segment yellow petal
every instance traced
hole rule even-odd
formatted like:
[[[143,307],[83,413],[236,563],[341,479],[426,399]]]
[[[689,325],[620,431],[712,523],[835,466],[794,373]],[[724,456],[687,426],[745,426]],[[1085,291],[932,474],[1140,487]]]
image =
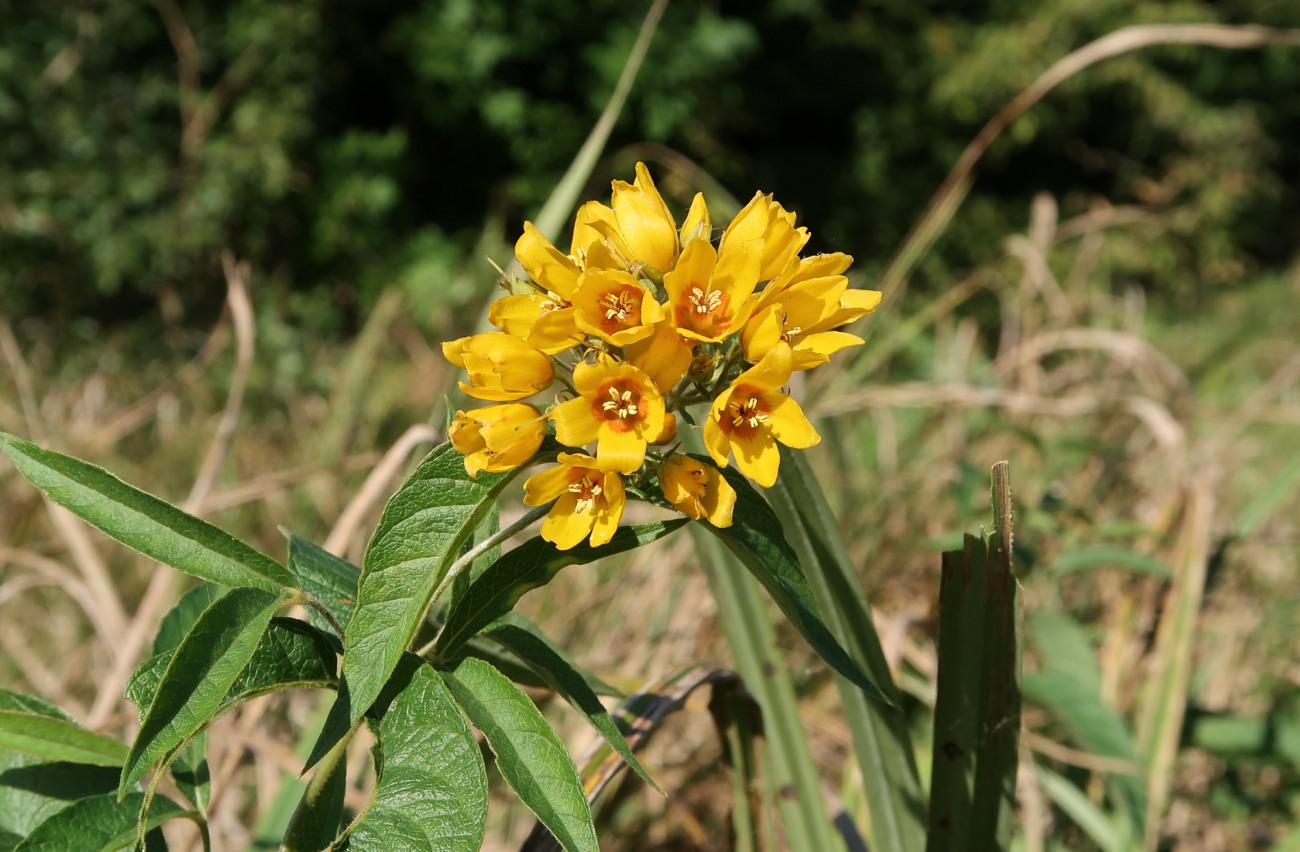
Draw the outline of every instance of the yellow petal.
[[[524,484],[525,492],[524,503],[531,506],[540,506],[552,501],[566,493],[573,476],[572,468],[564,465],[560,465],[532,475]]]
[[[651,377],[661,394],[665,394],[675,386],[690,366],[692,358],[692,347],[673,328],[670,322],[660,322],[655,326],[653,335],[646,339],[629,345],[626,350],[628,361]]]
[[[864,339],[846,332],[830,331],[807,335],[800,339],[794,348],[793,369],[797,371],[809,369],[829,361],[829,356],[845,348],[864,344]]]
[[[591,532],[595,517],[592,513],[578,512],[576,508],[577,498],[574,494],[566,492],[557,502],[541,525],[540,531],[542,538],[552,543],[560,550],[568,550],[580,543]]]
[[[767,426],[773,437],[791,448],[801,449],[813,446],[819,443],[821,438],[796,401],[782,394],[773,394],[765,399],[770,405],[770,413]]]
[[[711,238],[711,224],[709,212],[702,193],[697,193],[694,197],[680,231],[680,239],[683,250],[693,239],[702,238],[707,241]]]
[[[789,345],[779,340],[763,357],[759,362],[739,376],[732,384],[732,388],[744,386],[764,391],[777,389],[783,386],[789,381],[792,370],[792,353]]]
[[[568,446],[579,447],[589,444],[598,439],[600,423],[593,414],[591,400],[583,395],[550,408],[548,415],[555,424],[557,441]]]
[[[626,502],[625,491],[621,479],[616,472],[607,472],[602,483],[603,490],[602,499],[597,507],[591,531],[590,543],[594,548],[608,543],[616,531],[622,516]]]
[[[773,304],[753,315],[745,325],[742,331],[741,340],[745,358],[752,363],[758,363],[781,339],[784,328],[781,315],[782,307],[777,304]]]
[[[525,222],[524,231],[515,246],[516,257],[532,279],[546,289],[565,298],[570,298],[576,286],[579,272],[577,265],[569,258],[561,253],[529,222]]]
[[[611,469],[630,474],[640,468],[644,461],[647,444],[646,438],[633,429],[621,429],[607,423],[601,426],[598,437],[597,458]]]
[[[703,428],[703,437],[706,449],[712,459],[721,467],[726,467],[728,463],[727,458],[731,444],[726,434],[718,423],[718,419],[725,407],[725,401],[729,398],[729,394],[725,393],[715,401]]]
[[[678,248],[677,227],[644,164],[636,163],[636,180],[630,185],[622,181],[613,181],[611,206],[615,213],[624,244],[633,256],[629,260],[641,263],[661,274],[672,268],[677,258]]]
[[[779,450],[773,437],[766,430],[758,429],[747,434],[733,433],[732,440],[732,447],[738,469],[764,487],[771,487],[776,482],[780,461]]]
[[[734,507],[738,496],[736,491],[719,471],[706,469],[708,479],[703,500],[703,507],[710,523],[721,529],[732,525]]]

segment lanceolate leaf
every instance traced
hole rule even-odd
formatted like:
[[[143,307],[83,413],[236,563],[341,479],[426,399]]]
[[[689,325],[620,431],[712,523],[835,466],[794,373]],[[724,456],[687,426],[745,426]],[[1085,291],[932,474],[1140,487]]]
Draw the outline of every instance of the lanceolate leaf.
[[[498,474],[482,473],[474,480],[465,473],[463,456],[446,443],[433,450],[386,506],[365,555],[355,611],[347,626],[341,687],[334,722],[346,719],[349,726],[357,721],[377,697],[417,631],[433,595],[465,543],[489,511],[500,491],[519,471]],[[319,757],[332,743],[320,742],[313,757]],[[339,729],[327,724],[327,732]]]
[[[78,798],[112,792],[116,789],[119,771],[108,767],[56,761],[52,762],[33,755],[0,746],[0,850],[8,850],[45,820]],[[71,718],[57,707],[39,698],[10,690],[0,689],[0,711],[24,713],[71,723]]]
[[[157,655],[173,650],[180,644],[204,611],[229,590],[225,588],[211,583],[204,582],[187,591],[164,617],[160,624],[153,643],[152,654]]]
[[[0,748],[8,748],[56,761],[65,761],[106,766],[120,766],[126,758],[129,750],[123,743],[109,737],[90,731],[71,721],[38,714],[0,710]]]
[[[288,567],[297,577],[303,590],[327,609],[339,625],[346,626],[352,616],[357,596],[360,569],[352,563],[297,535],[290,535],[288,549]],[[307,614],[313,625],[323,631],[334,633],[337,629],[313,607],[308,607]]]
[[[237,588],[218,600],[204,612],[176,651],[161,680],[123,770],[118,793],[123,796],[152,765],[205,726],[219,710],[226,695],[251,658],[272,616],[284,599],[281,595],[250,588]]]
[[[54,501],[117,540],[158,561],[195,576],[229,587],[244,586],[273,592],[298,586],[292,574],[282,565],[220,529],[156,497],[132,487],[103,469],[66,455],[51,451],[0,431],[0,451],[4,452],[27,478]]]
[[[408,653],[403,659],[384,693],[397,693],[377,724],[372,722],[377,738],[375,757],[378,777],[372,805],[348,838],[351,852],[386,852],[393,849],[434,852],[477,852],[483,843],[488,800],[486,772],[480,748],[462,713],[441,678],[419,658]]]
[[[212,715],[219,716],[237,703],[277,690],[293,688],[325,688],[335,685],[336,655],[326,637],[306,623],[291,618],[273,618],[252,655]],[[126,688],[126,697],[138,706],[142,715],[151,707],[163,675],[168,671],[176,652],[168,651],[150,658],[140,665],[132,676]]]
[[[724,528],[702,523],[705,529],[719,537],[764,587],[777,605],[813,648],[832,668],[880,701],[889,703],[883,693],[869,681],[824,624],[798,560],[782,533],[781,523],[766,502],[741,474],[729,467],[721,472],[737,493],[732,526]]]
[[[547,683],[555,691],[584,716],[623,760],[640,776],[658,792],[663,792],[633,753],[623,735],[600,700],[570,663],[547,644],[522,628],[511,624],[497,622],[484,631],[487,636],[501,643],[530,665]]]
[[[598,845],[588,803],[574,764],[560,739],[528,697],[488,664],[469,657],[449,671],[440,672],[456,701],[483,735],[496,756],[498,770],[514,791],[569,852],[598,852]]]
[[[457,654],[450,659],[441,661],[440,665],[451,667],[465,657],[472,657],[485,661],[504,674],[514,683],[536,689],[548,689],[548,685],[532,668],[503,646],[480,635],[470,639]],[[625,696],[622,691],[603,681],[593,673],[576,664],[573,660],[566,657],[571,665],[597,695],[620,698]],[[537,627],[517,613],[512,613],[502,619],[529,631],[541,641],[545,642],[563,657],[565,653],[548,640]]]
[[[454,655],[469,637],[512,610],[513,606],[526,592],[549,583],[562,569],[633,549],[659,539],[681,527],[686,519],[619,528],[607,544],[595,549],[584,542],[567,551],[556,550],[555,546],[539,537],[531,539],[508,552],[483,572],[468,590],[454,601],[436,645],[436,653],[441,659]]]
[[[112,852],[132,845],[136,841],[139,812],[145,801],[145,795],[135,791],[120,801],[112,794],[96,796],[79,800],[41,823],[25,840],[16,847],[15,852],[67,852],[71,850],[84,850],[96,852]],[[155,797],[150,804],[148,817],[143,827],[145,833],[173,818],[187,815],[187,811],[165,797]]]

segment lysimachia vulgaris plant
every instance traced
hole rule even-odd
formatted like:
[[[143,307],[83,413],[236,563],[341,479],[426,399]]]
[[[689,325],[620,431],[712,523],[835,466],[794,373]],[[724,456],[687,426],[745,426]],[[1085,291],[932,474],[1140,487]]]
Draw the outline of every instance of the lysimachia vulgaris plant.
[[[176,816],[192,820],[208,838],[207,727],[245,700],[283,690],[315,688],[335,694],[305,767],[314,771],[280,843],[287,849],[475,851],[485,840],[489,780],[476,728],[494,756],[499,774],[565,850],[597,850],[589,799],[602,785],[578,770],[558,736],[520,685],[552,690],[589,721],[623,765],[655,784],[597,694],[620,694],[558,650],[537,626],[513,611],[517,600],[564,569],[651,543],[694,521],[748,569],[814,650],[862,696],[883,697],[830,630],[777,514],[749,480],[770,488],[781,474],[782,448],[810,448],[821,439],[788,388],[795,373],[823,366],[838,350],[864,342],[839,328],[874,310],[881,294],[849,287],[847,254],[802,255],[809,233],[771,196],[759,193],[724,227],[716,228],[701,194],[678,223],[640,163],[633,183],[615,181],[610,205],[591,201],[578,209],[567,253],[526,222],[515,248],[518,267],[488,317],[499,330],[444,343],[444,355],[463,371],[459,389],[481,403],[456,410],[446,442],[432,450],[388,502],[358,566],[300,537],[290,536],[284,563],[90,464],[0,432],[0,450],[55,502],[148,557],[201,579],[163,620],[152,650],[125,687],[140,716],[132,744],[90,730],[42,699],[0,689],[0,793],[20,817],[0,813],[0,837],[20,848],[114,848],[160,842],[155,829]],[[371,799],[358,813],[344,808],[349,741],[364,723],[375,737]],[[513,481],[527,470],[521,497],[530,510],[502,528],[500,505]],[[621,524],[628,500],[641,500],[678,516],[632,525]],[[4,785],[12,766],[33,781],[17,794]],[[503,549],[538,519],[541,535]],[[64,771],[69,763],[112,768],[86,774]]]
[[[845,273],[853,258],[841,253],[801,256],[810,234],[771,196],[758,192],[725,228],[714,228],[703,194],[697,194],[679,227],[643,164],[637,163],[634,182],[614,181],[610,206],[592,200],[578,209],[568,254],[560,251],[528,222],[515,247],[516,259],[528,277],[511,276],[502,284],[510,291],[491,306],[489,318],[501,331],[475,335],[443,344],[444,355],[468,375],[459,388],[473,398],[497,404],[457,411],[449,435],[469,474],[514,470],[533,461],[548,434],[573,451],[558,454],[559,467],[533,475],[525,484],[527,505],[551,505],[540,535],[563,551],[586,539],[594,547],[608,543],[620,522],[629,490],[720,528],[732,525],[737,492],[719,470],[732,460],[743,474],[767,488],[776,483],[780,462],[778,443],[801,450],[819,443],[820,436],[786,388],[793,373],[825,365],[836,351],[864,343],[860,337],[837,329],[876,309],[880,292],[850,288]],[[693,426],[691,406],[708,406],[700,431],[712,464],[681,453],[681,418]]]

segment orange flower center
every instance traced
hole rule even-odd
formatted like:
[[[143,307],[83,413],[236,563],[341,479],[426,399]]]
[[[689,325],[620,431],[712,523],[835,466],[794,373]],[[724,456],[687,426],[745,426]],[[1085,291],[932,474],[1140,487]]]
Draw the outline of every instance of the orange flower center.
[[[687,294],[687,298],[695,314],[703,315],[712,314],[722,306],[723,300],[723,294],[717,290],[705,290],[698,286],[692,286]]]
[[[757,395],[750,395],[742,402],[728,401],[727,410],[731,417],[731,424],[733,428],[753,430],[770,419],[770,414],[761,403],[761,401]]]
[[[611,383],[606,390],[607,397],[602,403],[601,408],[607,419],[624,421],[630,418],[635,418],[639,413],[639,393],[632,389],[623,388]]]
[[[638,306],[636,301],[627,290],[605,292],[598,301],[599,306],[604,309],[604,317],[607,322],[624,323],[636,313]]]
[[[594,511],[596,502],[603,492],[602,486],[595,481],[584,476],[583,478],[568,485],[568,491],[577,496],[576,511],[580,513],[586,513]]]

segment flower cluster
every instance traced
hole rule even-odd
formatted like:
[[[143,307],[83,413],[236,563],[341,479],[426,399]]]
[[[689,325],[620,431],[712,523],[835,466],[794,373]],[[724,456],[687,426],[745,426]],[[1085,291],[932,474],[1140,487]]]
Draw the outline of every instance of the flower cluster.
[[[516,258],[529,277],[504,282],[510,293],[492,304],[488,318],[500,330],[444,343],[444,356],[467,373],[459,387],[469,396],[496,404],[457,413],[449,435],[470,473],[512,470],[530,461],[552,427],[558,443],[595,452],[560,453],[557,467],[535,475],[525,483],[527,505],[555,503],[542,527],[542,536],[564,550],[588,538],[594,547],[610,540],[626,502],[625,482],[641,492],[655,488],[667,503],[690,517],[729,526],[736,495],[717,468],[676,451],[679,413],[690,423],[689,407],[708,405],[702,439],[712,461],[725,468],[731,456],[741,471],[765,487],[776,483],[780,459],[777,443],[805,449],[821,439],[797,402],[782,391],[794,372],[824,364],[835,351],[864,342],[838,328],[876,309],[879,292],[850,289],[844,273],[853,259],[840,253],[800,257],[809,233],[772,197],[758,192],[716,240],[704,196],[697,194],[679,228],[643,164],[637,163],[635,182],[614,181],[610,206],[591,201],[578,209],[569,253],[562,253],[528,222],[516,246]],[[563,389],[558,402],[544,409],[523,401],[558,383]]]

